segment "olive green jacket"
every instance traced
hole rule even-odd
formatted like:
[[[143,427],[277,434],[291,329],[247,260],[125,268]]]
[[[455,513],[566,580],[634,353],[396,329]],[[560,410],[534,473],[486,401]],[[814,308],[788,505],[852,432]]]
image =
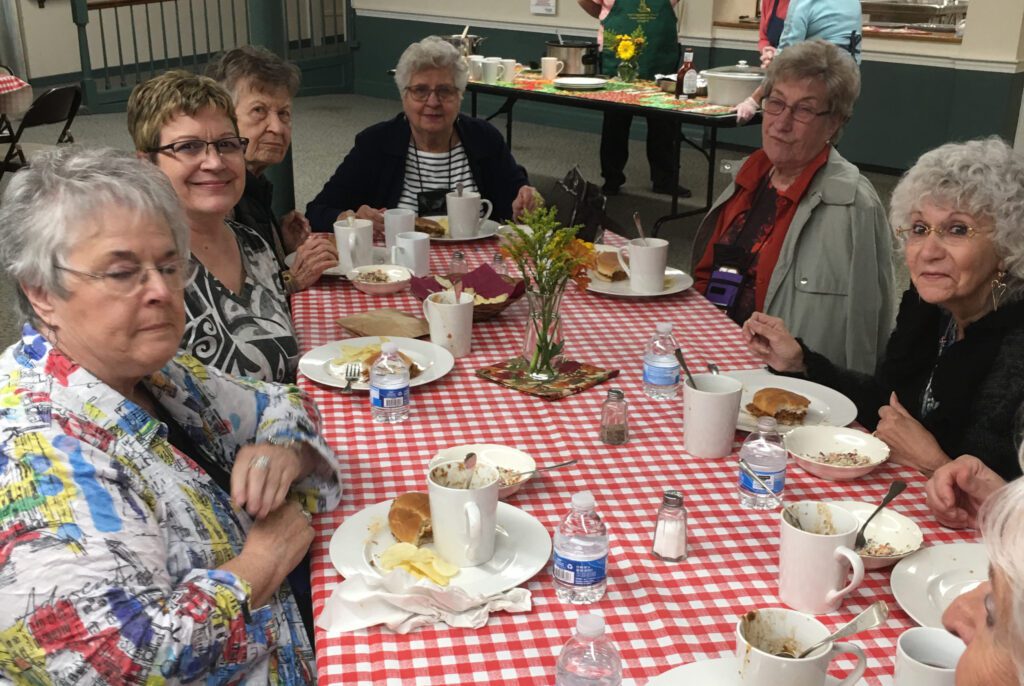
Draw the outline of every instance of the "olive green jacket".
[[[782,318],[793,335],[838,366],[873,374],[893,327],[896,299],[893,264],[894,242],[882,203],[870,182],[833,148],[826,162],[813,179],[799,205],[786,234],[777,263],[770,279],[764,309],[767,314]],[[691,271],[695,268],[713,235],[721,208],[737,189],[733,183],[717,200],[703,220],[694,239]]]

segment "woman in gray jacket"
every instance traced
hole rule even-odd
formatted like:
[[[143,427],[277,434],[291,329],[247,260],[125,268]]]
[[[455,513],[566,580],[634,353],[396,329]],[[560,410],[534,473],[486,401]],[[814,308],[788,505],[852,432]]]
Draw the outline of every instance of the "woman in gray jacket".
[[[893,242],[882,203],[868,180],[833,148],[861,90],[859,73],[852,57],[834,45],[823,41],[812,41],[793,46],[773,59],[766,78],[762,128],[763,147],[745,160],[735,179],[702,222],[695,239],[693,253],[696,287],[741,325],[756,310],[781,318],[811,347],[839,366],[872,373],[893,325],[895,298],[892,258]]]

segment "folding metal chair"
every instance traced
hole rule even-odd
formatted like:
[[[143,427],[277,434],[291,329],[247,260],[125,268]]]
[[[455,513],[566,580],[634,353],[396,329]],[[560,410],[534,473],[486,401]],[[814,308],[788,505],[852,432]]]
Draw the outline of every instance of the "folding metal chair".
[[[74,142],[70,128],[80,106],[82,97],[81,90],[78,85],[53,88],[36,98],[22,119],[0,164],[0,180],[7,171],[15,171],[29,163],[32,156],[44,151],[54,149],[54,145],[27,144],[20,142],[23,132],[27,128],[64,122],[64,126],[57,140],[57,144]]]

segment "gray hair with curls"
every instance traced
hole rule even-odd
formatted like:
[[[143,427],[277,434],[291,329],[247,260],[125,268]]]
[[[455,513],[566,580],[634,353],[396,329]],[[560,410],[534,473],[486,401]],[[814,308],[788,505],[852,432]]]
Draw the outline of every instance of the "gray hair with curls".
[[[14,174],[0,201],[0,265],[18,286],[16,305],[18,313],[38,328],[40,323],[23,289],[39,288],[63,298],[68,296],[59,267],[79,243],[81,227],[113,205],[167,222],[178,254],[185,257],[189,255],[190,225],[169,179],[158,167],[133,155],[109,148],[87,149],[64,147],[50,153],[34,157],[30,166]]]
[[[1003,619],[1010,632],[1002,644],[1008,646],[1020,683],[1024,683],[1024,478],[1019,478],[1000,489],[985,502],[980,513],[980,527],[991,568],[1000,572],[1005,582],[1010,598],[1010,616]]]
[[[455,85],[461,94],[465,91],[468,80],[468,67],[455,47],[438,36],[429,36],[420,41],[412,44],[402,53],[396,68],[395,81],[401,95],[404,95],[405,89],[415,74],[426,69],[447,69],[451,71]]]
[[[890,223],[894,230],[909,223],[912,213],[920,210],[924,202],[943,207],[948,206],[975,217],[990,219],[994,225],[992,241],[1005,266],[1006,302],[1024,299],[1024,158],[998,136],[970,141],[945,144],[922,155],[904,175],[893,191],[890,207]]]
[[[831,139],[833,143],[839,140],[842,130],[842,125],[850,119],[861,89],[860,69],[851,55],[831,42],[817,39],[799,43],[779,52],[773,59],[768,68],[763,88],[764,97],[770,96],[776,83],[792,82],[807,79],[818,79],[825,86],[830,114],[839,122],[839,127]]]

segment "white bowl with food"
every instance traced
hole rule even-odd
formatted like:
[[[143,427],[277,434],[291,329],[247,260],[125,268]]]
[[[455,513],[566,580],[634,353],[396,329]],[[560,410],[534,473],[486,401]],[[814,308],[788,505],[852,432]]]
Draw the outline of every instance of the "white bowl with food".
[[[869,570],[880,569],[890,566],[920,549],[923,544],[923,532],[913,520],[887,507],[877,514],[868,525],[865,531],[866,545],[856,551],[861,558],[865,568]],[[878,504],[855,501],[841,501],[832,503],[852,513],[862,525],[875,509]]]
[[[514,494],[533,476],[532,474],[514,479],[513,475],[531,472],[537,468],[533,458],[523,451],[511,447],[493,444],[465,444],[442,449],[430,460],[429,467],[431,468],[440,463],[464,459],[469,452],[476,453],[478,464],[487,464],[496,468],[500,477],[499,498],[504,499]]]
[[[408,268],[398,265],[385,264],[381,265],[367,265],[356,268],[347,273],[347,277],[358,290],[371,295],[383,295],[396,293],[409,287],[412,277],[412,273]]]
[[[889,458],[889,446],[871,434],[856,429],[820,425],[796,427],[785,436],[785,446],[804,470],[820,478],[833,481],[846,481],[859,478],[871,472]]]

